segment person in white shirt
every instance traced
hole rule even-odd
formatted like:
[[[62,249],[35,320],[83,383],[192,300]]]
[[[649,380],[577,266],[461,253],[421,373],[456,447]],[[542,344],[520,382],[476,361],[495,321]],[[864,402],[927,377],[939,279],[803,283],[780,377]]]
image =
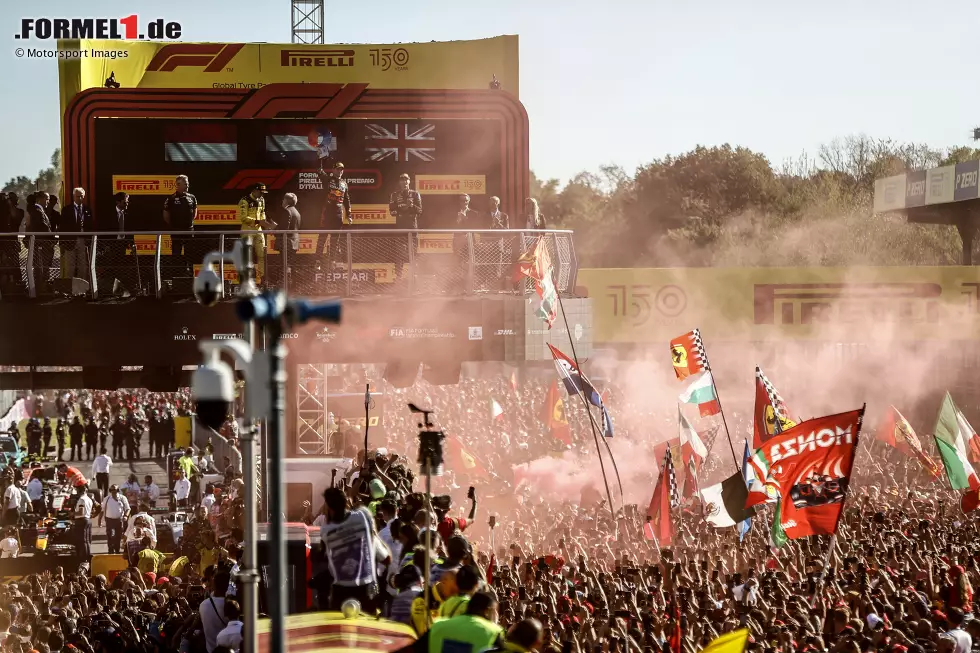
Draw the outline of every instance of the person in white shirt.
[[[320,537],[323,544],[330,573],[334,580],[329,599],[329,610],[339,610],[344,601],[351,598],[356,599],[369,613],[378,591],[377,563],[390,560],[391,555],[387,548],[374,531],[373,518],[365,507],[348,511],[344,491],[338,488],[329,488],[323,493],[327,516],[326,524],[321,528]]]
[[[87,561],[91,558],[91,535],[92,529],[91,520],[91,516],[94,503],[90,497],[86,486],[82,486],[78,488],[79,494],[75,507],[75,515],[74,528],[77,534],[77,554]]]
[[[107,496],[109,491],[109,478],[110,472],[113,462],[107,454],[107,450],[103,447],[100,451],[100,454],[93,460],[92,473],[96,480],[97,488],[103,497]]]
[[[214,493],[214,487],[212,483],[207,483],[205,491],[205,495],[202,499],[201,506],[205,507],[208,511],[210,513],[212,507],[216,502],[217,500]]]
[[[225,604],[225,596],[230,579],[229,573],[225,571],[218,571],[214,576],[212,582],[212,595],[200,603],[199,613],[205,637],[207,652],[212,653],[217,646],[217,637],[228,625],[228,620],[225,616],[224,610]]]
[[[19,519],[19,515],[23,501],[23,496],[17,483],[13,483],[5,490],[3,499],[4,503],[3,522],[3,526],[17,526]]]
[[[231,599],[227,599],[224,604],[224,615],[227,620],[227,625],[218,634],[216,638],[216,645],[226,647],[234,651],[239,651],[241,647],[243,638],[242,633],[243,622],[241,620],[241,611],[237,601]]]
[[[130,523],[125,535],[126,539],[140,541],[145,534],[151,538],[151,547],[155,548],[157,544],[157,537],[155,521],[147,512],[142,510],[131,518]],[[146,506],[140,506],[141,509]]]
[[[126,497],[119,492],[118,486],[112,485],[109,489],[109,495],[102,501],[102,510],[98,518],[99,526],[101,526],[104,517],[106,525],[106,534],[109,554],[121,554],[121,541],[124,525],[130,512],[130,506]]]
[[[190,482],[186,477],[185,473],[182,469],[179,473],[179,477],[174,484],[174,494],[177,506],[186,508],[188,504],[188,500],[190,493],[191,486]]]
[[[0,540],[0,558],[14,558],[18,557],[20,546],[17,536],[17,530],[12,527],[6,529],[6,537],[2,540]]]
[[[46,514],[46,508],[44,498],[44,486],[39,477],[33,476],[27,486],[26,490],[32,506],[32,512],[41,515]]]
[[[160,489],[153,481],[152,476],[147,475],[144,480],[144,485],[142,489],[142,493],[145,497],[146,501],[151,508],[156,507],[156,503],[160,496]]]

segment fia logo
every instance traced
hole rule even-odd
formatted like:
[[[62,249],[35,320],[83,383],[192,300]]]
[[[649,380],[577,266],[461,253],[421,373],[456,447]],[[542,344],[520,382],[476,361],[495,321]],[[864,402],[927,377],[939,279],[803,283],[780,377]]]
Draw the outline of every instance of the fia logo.
[[[392,327],[389,331],[389,337],[394,338],[404,338],[405,334],[404,329],[400,327]]]

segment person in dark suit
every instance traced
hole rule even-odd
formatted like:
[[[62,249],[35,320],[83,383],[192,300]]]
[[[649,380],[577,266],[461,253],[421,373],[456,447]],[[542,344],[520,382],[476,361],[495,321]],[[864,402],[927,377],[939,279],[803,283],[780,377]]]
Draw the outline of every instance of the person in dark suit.
[[[20,220],[16,218],[16,196],[12,193],[8,195],[0,194],[0,284],[3,284],[4,291],[9,292],[10,285],[20,283],[21,275],[19,257],[20,245],[16,235],[20,226]]]
[[[28,197],[28,219],[27,232],[35,236],[33,261],[34,279],[35,287],[42,290],[47,286],[49,280],[51,264],[53,258],[54,244],[53,236],[44,234],[52,234],[52,227],[50,219],[45,210],[48,202],[48,194],[42,190]]]
[[[59,233],[85,233],[95,231],[94,222],[89,207],[85,205],[86,191],[81,188],[75,188],[72,193],[72,204],[63,208],[59,221],[58,228]],[[83,279],[89,279],[89,258],[88,241],[78,236],[67,237],[62,236],[61,242],[63,257],[66,261],[65,273],[69,277],[75,277]]]
[[[96,262],[99,273],[99,295],[122,294],[128,291],[131,295],[141,290],[136,246],[132,235],[126,234],[128,217],[129,195],[123,191],[114,195],[115,204],[112,212],[105,221],[105,230],[117,232],[117,236],[106,236],[99,239],[99,251]],[[119,286],[114,285],[116,280],[120,282]]]

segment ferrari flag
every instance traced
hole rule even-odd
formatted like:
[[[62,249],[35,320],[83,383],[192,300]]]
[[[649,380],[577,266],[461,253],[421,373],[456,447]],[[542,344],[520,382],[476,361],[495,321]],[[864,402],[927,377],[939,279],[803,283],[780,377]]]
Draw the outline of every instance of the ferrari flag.
[[[876,434],[876,439],[902,452],[906,455],[916,459],[933,477],[938,477],[942,471],[938,463],[925,453],[918,437],[906,419],[894,406],[890,406],[881,427]]]
[[[797,425],[789,416],[790,414],[784,402],[772,384],[762,371],[760,367],[756,367],[756,385],[753,448],[759,450],[771,437]]]
[[[694,330],[670,341],[671,359],[677,379],[682,380],[705,370],[710,370],[699,329]]]
[[[746,504],[748,508],[775,499],[779,504],[773,524],[773,539],[777,544],[784,540],[836,532],[838,520],[842,511],[855,456],[864,412],[864,408],[854,411],[808,420],[775,436],[754,453],[749,462],[755,474]]]

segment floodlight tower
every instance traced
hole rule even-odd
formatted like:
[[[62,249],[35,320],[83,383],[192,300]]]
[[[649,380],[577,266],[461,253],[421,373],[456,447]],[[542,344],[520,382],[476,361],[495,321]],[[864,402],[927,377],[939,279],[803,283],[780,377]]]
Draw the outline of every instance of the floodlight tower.
[[[311,44],[324,44],[324,0],[291,0],[291,25],[292,43]]]

